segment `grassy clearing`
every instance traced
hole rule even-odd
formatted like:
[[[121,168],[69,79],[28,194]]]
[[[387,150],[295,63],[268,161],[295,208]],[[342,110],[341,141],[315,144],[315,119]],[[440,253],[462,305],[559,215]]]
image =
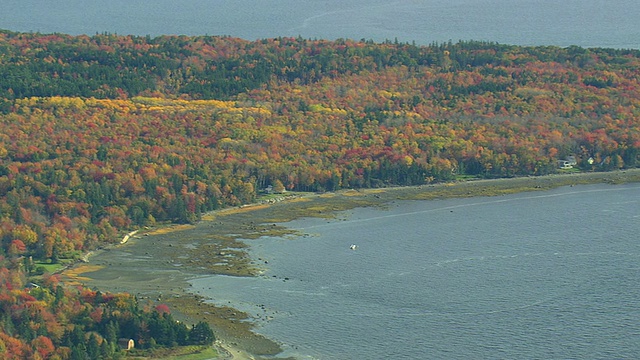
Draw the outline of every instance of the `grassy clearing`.
[[[218,213],[219,216],[224,216],[231,215],[253,211],[263,209],[269,206],[270,205],[264,204],[258,204],[254,205],[247,205],[235,208],[231,208],[223,210]]]
[[[165,227],[161,227],[149,232],[148,234],[151,235],[159,235],[171,233],[173,232],[186,230],[191,229],[195,226],[192,225],[173,225]]]
[[[41,267],[43,267],[47,273],[54,273],[59,270],[66,266],[66,263],[62,262],[60,262],[53,264],[49,262],[35,262],[34,265],[36,268]]]
[[[466,181],[475,180],[479,178],[475,175],[456,175],[455,178],[456,181]]]
[[[68,278],[67,285],[77,285],[85,282],[90,281],[90,278],[81,276],[81,274],[97,271],[103,268],[103,266],[93,265],[81,265],[65,271],[64,275]]]

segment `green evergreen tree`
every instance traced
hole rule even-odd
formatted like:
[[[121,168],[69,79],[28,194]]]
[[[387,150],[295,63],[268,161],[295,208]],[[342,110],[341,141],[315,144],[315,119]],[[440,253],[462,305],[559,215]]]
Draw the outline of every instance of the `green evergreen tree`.
[[[104,359],[112,359],[115,351],[115,349],[113,345],[105,339],[104,339],[101,345],[100,346],[100,356]]]
[[[175,334],[175,341],[176,341],[178,345],[183,346],[188,344],[189,332],[188,328],[187,327],[184,323],[179,322],[175,322],[174,321],[173,330]]]
[[[105,327],[104,337],[109,343],[113,344],[117,344],[118,338],[118,327],[115,321],[112,320],[107,323]]]
[[[98,339],[94,333],[91,333],[88,340],[87,339],[86,351],[90,359],[98,359],[98,358],[100,354],[100,347],[98,343]]]
[[[85,345],[83,342],[78,344],[71,347],[72,351],[71,352],[70,360],[92,360],[87,353],[87,350]]]
[[[215,337],[213,332],[208,323],[201,321],[192,328],[189,334],[189,341],[191,344],[202,345],[210,345],[215,341]]]

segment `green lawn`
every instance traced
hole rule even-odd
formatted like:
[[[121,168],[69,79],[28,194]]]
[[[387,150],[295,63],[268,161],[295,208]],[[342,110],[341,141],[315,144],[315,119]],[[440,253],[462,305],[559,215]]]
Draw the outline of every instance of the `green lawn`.
[[[455,178],[458,181],[466,181],[471,180],[478,179],[480,178],[476,175],[472,175],[458,174],[460,175],[456,175]]]
[[[48,273],[52,273],[62,268],[65,264],[61,263],[51,264],[52,263],[42,262],[34,262],[34,267],[36,268],[40,267],[44,267],[46,272]]]

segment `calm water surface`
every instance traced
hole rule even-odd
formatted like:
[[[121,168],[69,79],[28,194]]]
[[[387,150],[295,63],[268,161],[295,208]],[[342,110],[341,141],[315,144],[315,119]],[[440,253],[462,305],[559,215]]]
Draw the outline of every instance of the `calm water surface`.
[[[496,197],[395,203],[387,209],[364,208],[345,213],[337,220],[304,219],[286,224],[306,235],[291,239],[269,238],[251,242],[253,257],[268,262],[265,275],[258,278],[207,277],[193,280],[194,290],[220,304],[232,303],[254,315],[260,324],[258,331],[284,344],[286,354],[302,359],[503,359],[637,359],[640,355],[640,285],[640,184],[615,186],[604,185],[563,188],[545,192]],[[349,250],[350,244],[358,244],[357,250]]]
[[[640,48],[640,2],[636,0],[405,0],[394,1],[372,0],[117,0],[101,1],[62,0],[54,1],[31,0],[0,0],[0,28],[19,31],[59,32],[73,34],[93,34],[101,32],[156,36],[164,34],[203,35],[229,35],[250,40],[281,36],[334,39],[338,38],[413,41],[419,44],[464,40],[482,40],[521,45],[544,45],[627,48]]]

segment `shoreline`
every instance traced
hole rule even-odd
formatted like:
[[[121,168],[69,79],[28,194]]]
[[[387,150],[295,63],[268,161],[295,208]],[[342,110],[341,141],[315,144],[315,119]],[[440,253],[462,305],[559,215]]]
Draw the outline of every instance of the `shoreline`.
[[[429,200],[460,197],[497,196],[513,193],[548,190],[556,187],[604,183],[614,184],[640,182],[640,168],[615,172],[558,174],[536,177],[479,180],[407,187],[352,190],[343,190],[332,193],[301,195],[265,205],[259,203],[236,208],[229,208],[204,214],[203,220],[192,226],[165,227],[148,232],[149,236],[133,237],[125,244],[96,253],[91,257],[91,264],[79,263],[62,273],[68,279],[74,277],[87,285],[114,292],[127,291],[139,297],[142,306],[146,301],[153,304],[166,303],[171,307],[176,318],[186,322],[204,320],[211,324],[217,338],[216,347],[225,352],[219,358],[242,359],[277,359],[282,350],[278,343],[254,332],[255,324],[250,316],[233,308],[233,304],[226,306],[216,306],[189,290],[189,280],[206,275],[255,276],[259,274],[261,264],[248,256],[246,250],[254,240],[264,236],[286,236],[295,233],[277,224],[304,217],[332,217],[340,211],[369,206],[383,206],[397,200]]]

